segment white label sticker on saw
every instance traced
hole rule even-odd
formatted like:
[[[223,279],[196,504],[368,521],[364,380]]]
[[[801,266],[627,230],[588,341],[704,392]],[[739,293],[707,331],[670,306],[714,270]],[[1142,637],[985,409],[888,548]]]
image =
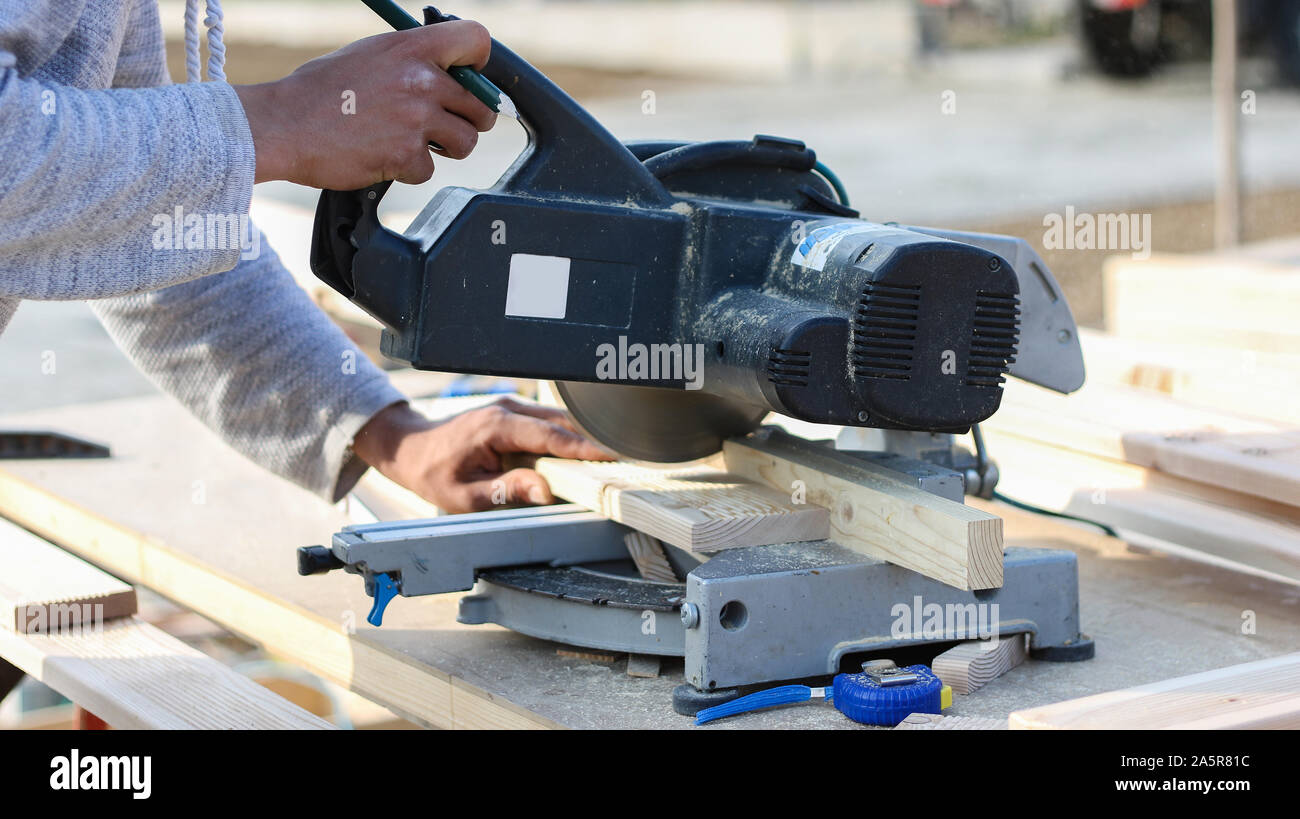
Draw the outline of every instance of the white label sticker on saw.
[[[566,316],[571,258],[524,254],[511,254],[508,287],[505,309],[505,316],[562,319]]]
[[[875,225],[851,222],[842,222],[814,229],[808,233],[793,253],[791,260],[794,264],[821,272],[829,256],[838,244],[849,235],[871,231],[877,229]]]

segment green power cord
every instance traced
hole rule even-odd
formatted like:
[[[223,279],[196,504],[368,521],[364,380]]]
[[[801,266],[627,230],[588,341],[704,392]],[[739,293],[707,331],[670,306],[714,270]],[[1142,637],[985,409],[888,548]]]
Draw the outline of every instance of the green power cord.
[[[849,207],[849,196],[846,189],[841,181],[835,173],[826,165],[822,161],[818,160],[815,164],[814,169],[827,180],[834,190],[840,203],[846,207]]]
[[[1117,530],[1105,523],[1087,518],[1044,508],[1011,498],[995,490],[992,494],[993,499],[1032,513],[1070,520],[1093,526],[1101,530],[1106,534],[1117,539],[1123,539]]]

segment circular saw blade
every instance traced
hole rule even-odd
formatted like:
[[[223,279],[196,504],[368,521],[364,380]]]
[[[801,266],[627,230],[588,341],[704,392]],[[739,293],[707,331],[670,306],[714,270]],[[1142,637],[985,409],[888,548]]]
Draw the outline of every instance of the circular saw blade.
[[[581,429],[591,437],[620,454],[639,460],[666,463],[689,461],[709,456],[720,450],[724,439],[748,433],[758,427],[768,412],[766,408],[735,402],[699,391],[581,382],[555,382],[555,390]]]

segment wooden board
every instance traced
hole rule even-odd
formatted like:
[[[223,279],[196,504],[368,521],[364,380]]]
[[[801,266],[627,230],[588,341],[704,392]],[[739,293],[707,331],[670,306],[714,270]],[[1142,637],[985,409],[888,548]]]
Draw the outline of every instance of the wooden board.
[[[999,491],[1011,498],[1109,524],[1149,548],[1293,583],[1300,583],[1300,509],[1149,470],[997,432],[986,432],[987,445],[1001,472]]]
[[[824,507],[808,503],[794,504],[788,494],[751,483],[710,467],[697,465],[668,469],[624,463],[583,462],[542,457],[534,467],[548,481],[554,494],[665,542],[696,552],[711,552],[730,548],[827,539],[829,532],[829,513]]]
[[[0,577],[0,628],[23,633],[46,632],[57,629],[60,624],[75,626],[88,625],[134,614],[138,610],[135,588],[6,521],[0,519],[0,566],[4,567]]]
[[[1089,382],[1127,386],[1161,394],[1187,403],[1234,413],[1246,408],[1253,414],[1275,420],[1292,428],[1300,422],[1300,353],[1272,353],[1236,348],[1217,348],[1198,343],[1172,343],[1165,341],[1123,338],[1080,327],[1079,336],[1085,357]]]
[[[1300,436],[1280,430],[1273,432],[1241,433],[1235,434],[1210,430],[1169,433],[1153,432],[1130,432],[1123,435],[1125,458],[1130,463],[1290,504],[1300,506]]]
[[[985,430],[999,432],[1105,458],[1151,468],[1164,473],[1293,506],[1300,506],[1300,432],[1266,418],[1194,407],[1134,389],[1101,384],[1090,385],[1067,397],[1027,384],[1008,384],[1000,411],[982,425]]]
[[[957,694],[968,694],[979,689],[992,680],[1024,662],[1027,656],[1025,636],[1018,634],[1002,638],[995,643],[980,641],[971,641],[960,644],[935,657],[931,666],[936,675]]]
[[[1120,337],[1162,341],[1190,342],[1215,347],[1232,347],[1287,354],[1300,350],[1300,330],[1293,319],[1300,313],[1300,267],[1234,256],[1208,255],[1153,255],[1149,260],[1134,260],[1118,255],[1110,257],[1104,267],[1105,320],[1108,331]]]
[[[1010,728],[1015,729],[1262,729],[1300,729],[1300,657],[1298,653],[1200,673],[1131,688],[1014,712],[1010,716]]]
[[[786,492],[805,491],[807,502],[831,509],[831,540],[855,551],[905,567],[962,590],[996,588],[1002,585],[1002,521],[996,516],[895,481],[864,462],[774,431],[770,434],[725,442],[724,455],[728,471]]]
[[[0,655],[117,729],[328,729],[331,725],[218,662],[133,616],[105,623],[102,628],[39,634],[20,634],[0,629]]]

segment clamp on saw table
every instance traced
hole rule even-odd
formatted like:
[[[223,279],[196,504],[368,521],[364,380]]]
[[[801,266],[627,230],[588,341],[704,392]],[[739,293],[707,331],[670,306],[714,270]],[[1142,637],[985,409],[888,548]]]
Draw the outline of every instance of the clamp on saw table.
[[[843,201],[829,172],[802,142],[763,136],[735,142],[620,142],[544,75],[496,41],[483,75],[513,99],[530,144],[492,189],[441,189],[404,234],[381,225],[377,208],[389,185],[321,193],[313,236],[312,271],[383,324],[382,352],[420,369],[550,380],[582,429],[631,459],[675,463],[715,454],[727,438],[753,433],[770,413],[844,428],[835,459],[856,459],[911,485],[959,502],[966,493],[991,496],[997,470],[981,449],[973,456],[953,441],[997,410],[1007,374],[1065,393],[1082,386],[1084,372],[1074,319],[1050,270],[1022,239],[864,221]],[[652,582],[639,577],[623,542],[627,528],[573,505],[348,527],[327,546],[299,550],[304,575],[339,568],[361,575],[377,604],[370,621],[377,625],[390,598],[475,590],[460,601],[460,622],[497,623],[530,635],[598,649],[685,657],[687,684],[676,697],[679,710],[691,713],[750,684],[832,674],[856,655],[939,639],[916,634],[893,636],[893,604],[920,598],[928,605],[999,604],[1001,634],[1029,633],[1032,655],[1044,660],[1090,658],[1093,644],[1079,631],[1076,557],[1067,551],[1008,548],[1001,589],[966,591],[824,541],[730,549],[701,564],[691,552],[665,547],[682,583]],[[654,367],[599,367],[610,351],[638,347],[655,356]],[[974,632],[947,632],[942,641],[974,639]],[[508,242],[492,241],[504,224]]]

